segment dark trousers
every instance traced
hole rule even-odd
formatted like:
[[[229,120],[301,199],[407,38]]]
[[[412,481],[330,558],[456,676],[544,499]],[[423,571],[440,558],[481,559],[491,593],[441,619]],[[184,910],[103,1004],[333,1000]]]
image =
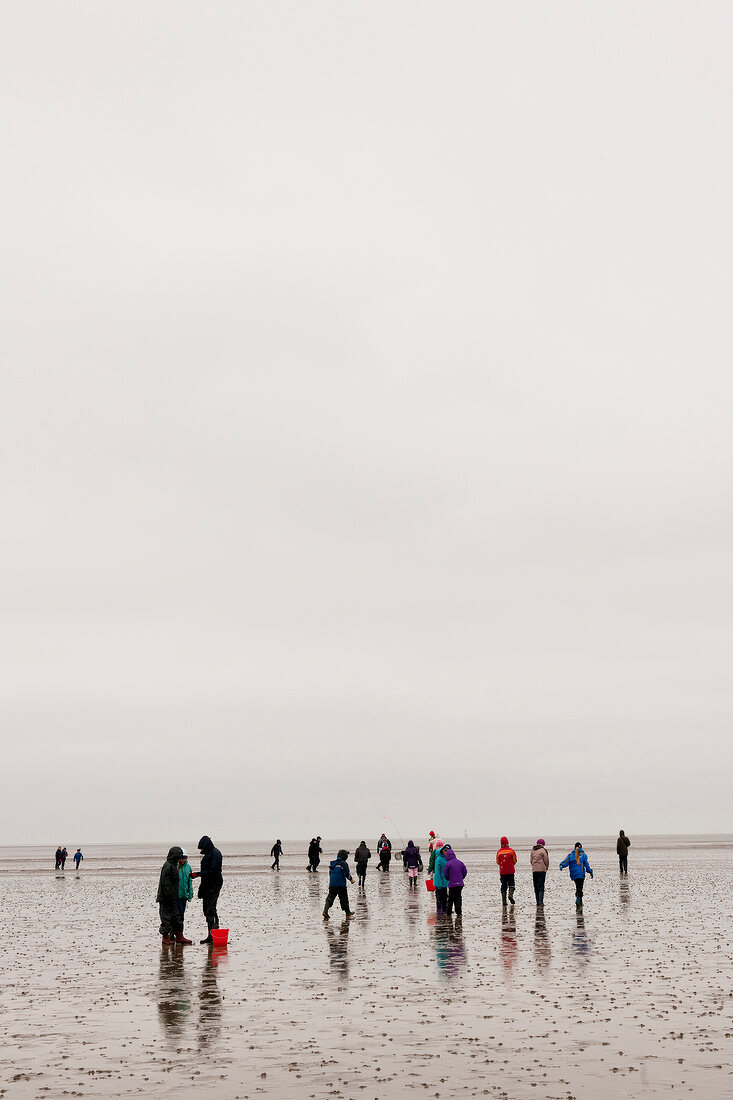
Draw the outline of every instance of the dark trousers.
[[[274,856],[274,861],[272,865],[271,869],[277,869],[279,872],[279,855]]]
[[[580,878],[575,880],[576,894],[576,901],[579,899],[582,905],[584,882],[584,878]]]
[[[160,934],[171,937],[178,931],[182,931],[183,925],[179,909],[177,899],[175,902],[167,903],[159,903],[160,925]]]
[[[366,863],[362,864],[357,862],[356,866],[358,881],[359,884],[363,884],[365,880],[367,865]]]
[[[181,926],[182,928],[185,920],[185,914],[187,902],[187,899],[183,898],[179,898],[177,903],[181,922]]]
[[[435,889],[436,905],[438,913],[444,913],[447,911],[448,895],[448,887],[436,887]]]
[[[389,868],[391,860],[391,853],[387,854],[380,855],[380,865],[383,872],[389,872]]]
[[[502,900],[506,904],[507,892],[508,887],[515,887],[515,876],[513,872],[512,874],[501,874],[500,877],[501,887],[500,885]]]
[[[620,873],[628,873],[628,855],[619,855],[619,859]]]
[[[462,895],[463,885],[455,887],[450,887],[448,891],[447,912],[450,915],[455,907],[456,916],[462,916]]]
[[[533,871],[533,885],[537,904],[539,905],[543,904],[545,882],[546,872],[542,871]]]
[[[203,914],[210,932],[212,928],[219,928],[219,920],[217,910],[217,905],[220,889],[219,887],[217,890],[202,892],[201,896],[203,909]]]
[[[348,895],[346,885],[338,887],[332,886],[329,889],[324,908],[324,914],[327,914],[337,897],[339,898],[340,904],[342,909],[346,914],[350,911],[349,906]]]
[[[311,861],[310,870],[316,873],[320,861],[320,857],[316,856]]]

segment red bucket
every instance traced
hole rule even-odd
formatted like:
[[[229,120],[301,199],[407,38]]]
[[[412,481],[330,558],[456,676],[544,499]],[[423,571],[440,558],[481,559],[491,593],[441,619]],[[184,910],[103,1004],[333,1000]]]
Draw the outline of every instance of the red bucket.
[[[214,947],[223,947],[227,946],[229,929],[212,929],[211,934]]]
[[[434,882],[432,878],[425,878],[425,885],[428,892],[435,892],[435,887]]]

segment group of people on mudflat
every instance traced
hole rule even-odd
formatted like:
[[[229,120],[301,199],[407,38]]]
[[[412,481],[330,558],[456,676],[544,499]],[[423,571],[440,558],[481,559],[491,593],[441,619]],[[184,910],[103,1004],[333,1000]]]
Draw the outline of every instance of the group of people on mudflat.
[[[217,908],[218,898],[223,884],[222,869],[222,853],[214,845],[210,837],[203,835],[198,843],[198,848],[201,855],[200,871],[192,871],[186,850],[178,846],[172,846],[161,869],[157,897],[160,919],[160,934],[164,945],[177,944],[190,945],[193,941],[185,937],[183,931],[187,902],[193,899],[193,879],[200,879],[198,896],[201,900],[208,931],[206,937],[200,941],[203,945],[213,943],[212,930],[220,928]]]
[[[55,854],[55,870],[65,870],[65,864],[68,857],[67,847],[58,845]],[[78,872],[80,863],[83,859],[83,855],[79,847],[72,858]]]
[[[457,856],[451,845],[441,840],[432,829],[427,840],[429,856],[426,885],[435,894],[437,915],[451,916],[454,911],[457,918],[462,917],[462,894],[467,873],[466,866]],[[347,882],[354,883],[347,861],[349,852],[342,848],[329,865],[329,889],[322,917],[329,920],[329,911],[337,897],[347,918],[352,916],[347,893]],[[503,907],[515,904],[515,871],[518,855],[503,835],[496,857],[500,878],[500,890]],[[582,908],[585,878],[594,874],[581,842],[577,841],[572,849],[559,864],[560,869],[567,868],[574,887],[576,908]],[[549,855],[544,839],[539,838],[529,854],[537,908],[544,908],[545,879],[550,865]],[[424,869],[420,850],[411,839],[401,853],[410,889],[417,888],[417,874]],[[359,888],[363,890],[368,862],[372,854],[363,840],[354,853]],[[388,874],[392,853],[392,844],[383,832],[377,844],[380,871]],[[628,849],[631,842],[621,829],[617,843],[620,873],[628,874]],[[307,868],[316,871],[317,866]]]
[[[212,930],[220,928],[217,905],[222,883],[222,855],[209,836],[203,836],[198,843],[201,860],[200,872],[193,871],[188,862],[187,852],[179,846],[171,846],[160,874],[157,898],[160,916],[160,932],[163,944],[192,944],[183,932],[187,902],[193,899],[193,879],[200,879],[198,893],[209,932],[201,944],[213,943]],[[468,871],[451,846],[431,830],[428,837],[428,863],[426,885],[435,896],[437,915],[462,917],[462,895]],[[348,864],[349,852],[342,848],[329,864],[329,888],[323,912],[323,919],[328,921],[330,910],[337,898],[347,919],[353,915],[348,898],[347,883],[355,883]],[[515,870],[518,858],[507,837],[503,835],[496,857],[500,878],[502,906],[515,905]],[[585,876],[594,874],[582,845],[579,840],[558,866],[568,869],[576,890],[575,905],[582,908]],[[545,878],[549,868],[549,855],[544,841],[541,837],[531,849],[530,860],[537,908],[544,907]],[[420,849],[411,839],[400,853],[410,890],[417,889],[418,874],[424,870]],[[359,890],[364,888],[368,863],[372,853],[363,840],[354,853]],[[380,871],[388,874],[392,857],[392,842],[382,833],[377,843]],[[312,838],[308,851],[308,872],[317,872],[322,852],[320,836]],[[620,873],[627,874],[629,840],[621,829],[617,843]],[[281,841],[277,840],[270,851],[273,858],[272,870],[279,870],[279,858],[283,851]]]

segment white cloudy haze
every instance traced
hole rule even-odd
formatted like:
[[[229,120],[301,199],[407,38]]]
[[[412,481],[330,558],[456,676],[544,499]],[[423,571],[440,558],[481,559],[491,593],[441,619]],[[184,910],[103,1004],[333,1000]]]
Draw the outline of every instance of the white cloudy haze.
[[[13,3],[4,8],[2,41],[2,294],[0,719],[5,735],[4,842],[172,839],[207,832],[220,839],[377,834],[386,812],[407,832],[502,833],[699,832],[731,829],[731,487],[732,23],[730,4],[274,3]]]

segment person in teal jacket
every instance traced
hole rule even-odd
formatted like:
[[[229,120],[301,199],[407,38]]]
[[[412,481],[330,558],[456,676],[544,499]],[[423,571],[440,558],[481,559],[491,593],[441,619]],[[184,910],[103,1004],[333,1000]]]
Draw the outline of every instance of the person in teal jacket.
[[[179,880],[178,904],[181,920],[181,925],[183,926],[187,901],[193,898],[192,870],[188,860],[186,849],[182,849],[182,858],[179,862],[179,870],[178,868]]]
[[[435,851],[435,857],[433,871],[433,880],[435,888],[437,915],[445,915],[447,912],[448,888],[449,884],[448,879],[445,874],[445,857],[443,845]]]
[[[580,842],[576,842],[574,849],[560,864],[560,870],[568,866],[571,880],[575,881],[576,893],[576,907],[580,908],[583,904],[583,889],[586,872],[593,878],[593,872]]]

